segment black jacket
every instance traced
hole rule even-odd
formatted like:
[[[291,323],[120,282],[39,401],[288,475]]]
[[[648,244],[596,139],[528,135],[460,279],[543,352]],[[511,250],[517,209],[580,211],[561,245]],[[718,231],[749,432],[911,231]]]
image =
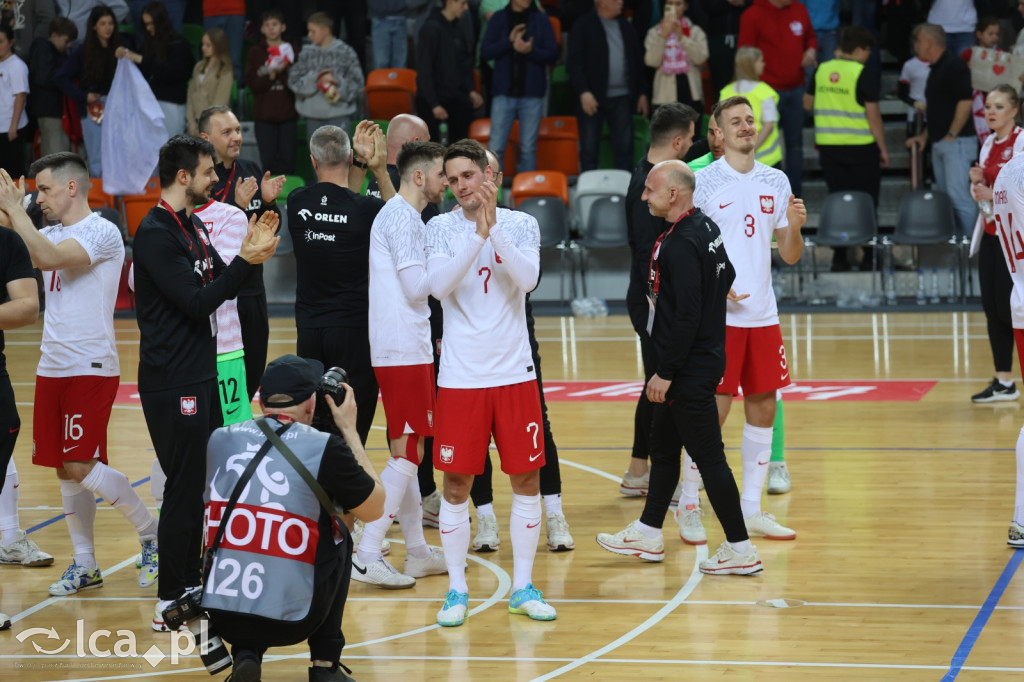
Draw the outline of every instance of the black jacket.
[[[459,29],[457,23],[448,21],[438,8],[434,8],[420,32],[416,49],[417,99],[427,104],[431,109],[446,101],[469,102],[469,93],[474,90],[473,64],[474,60],[473,47],[467,44],[463,33]]]
[[[225,265],[210,242],[208,233],[198,218],[179,212],[180,226],[168,210],[155,205],[142,220],[133,243],[137,318],[140,330],[140,356],[138,378],[140,391],[155,391],[216,379],[216,338],[211,332],[211,316],[224,301],[235,297],[252,266],[241,257],[234,258],[229,266]],[[211,282],[204,265],[208,254],[214,278]]]
[[[188,85],[195,62],[191,48],[184,38],[177,36],[168,44],[166,59],[160,61],[156,54],[143,53],[143,59],[139,67],[149,84],[157,100],[178,104],[186,104]]]
[[[626,196],[626,210],[627,232],[632,261],[626,299],[627,311],[635,331],[639,334],[645,334],[649,310],[647,296],[650,260],[653,245],[659,234],[666,228],[665,221],[650,214],[647,203],[641,200],[646,180],[653,166],[646,156],[640,160],[631,177]]]
[[[59,52],[47,38],[37,38],[31,45],[28,62],[31,93],[28,100],[28,112],[31,117],[61,118],[63,114],[63,100],[64,94],[55,82],[56,73],[68,59],[67,53]]]
[[[609,75],[608,69],[609,53],[605,31],[596,10],[583,15],[574,23],[569,39],[569,48],[566,67],[572,88],[577,97],[587,91],[591,92],[600,104],[605,99]],[[616,19],[621,29],[628,66],[626,75],[630,91],[630,99],[635,102],[641,95],[648,94],[648,80],[643,62],[643,51],[636,33],[628,21],[621,15]]]

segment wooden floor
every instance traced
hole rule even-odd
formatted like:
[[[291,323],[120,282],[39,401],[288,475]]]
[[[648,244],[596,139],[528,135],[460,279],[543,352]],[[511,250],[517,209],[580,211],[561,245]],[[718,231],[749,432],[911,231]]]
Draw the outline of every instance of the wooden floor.
[[[504,542],[497,553],[470,556],[471,618],[460,628],[440,629],[433,622],[448,580],[444,577],[422,578],[413,590],[386,592],[353,583],[343,625],[348,641],[343,657],[358,680],[688,679],[693,680],[1024,680],[1024,576],[1015,575],[1024,553],[1004,544],[1013,506],[1016,439],[1024,421],[1021,403],[974,406],[968,398],[991,378],[991,359],[981,314],[831,314],[783,316],[782,324],[795,386],[786,397],[787,456],[794,486],[791,495],[765,496],[764,507],[800,534],[795,542],[757,542],[766,569],[759,577],[701,576],[694,565],[707,552],[677,541],[672,520],[666,522],[667,560],[657,565],[606,553],[593,541],[596,532],[615,532],[640,515],[642,501],[620,497],[616,486],[628,460],[638,365],[636,340],[625,317],[584,320],[541,318],[537,324],[564,489],[564,506],[577,546],[571,553],[537,553],[534,581],[558,610],[558,620],[544,624],[506,613],[512,558],[507,533],[509,494],[506,482],[496,477],[496,504]],[[209,679],[194,656],[153,666],[144,659],[88,656],[88,635],[99,629],[122,632],[97,639],[99,649],[134,643],[138,654],[170,651],[170,635],[150,632],[155,589],[136,586],[134,534],[119,513],[100,503],[96,524],[97,554],[105,575],[104,588],[65,598],[48,598],[46,590],[71,559],[55,475],[30,464],[33,381],[40,326],[7,334],[7,356],[24,425],[18,445],[22,525],[58,562],[51,568],[2,567],[0,609],[15,618],[14,627],[0,635],[0,680],[111,680],[171,675],[173,679]],[[136,482],[148,477],[153,453],[138,403],[128,396],[113,410],[110,461]],[[277,651],[265,661],[263,680],[305,680],[306,650],[294,647]],[[138,332],[133,320],[117,322],[123,382],[135,380]],[[270,357],[294,351],[295,333],[290,320],[273,320]],[[739,473],[740,410],[734,411],[724,437],[734,472]],[[378,410],[370,457],[380,466],[385,460],[382,410]],[[724,536],[712,514],[705,518],[712,552]],[[393,562],[400,567],[404,552],[395,527]],[[427,530],[428,542],[438,544],[437,530]],[[138,488],[151,501],[147,482]]]

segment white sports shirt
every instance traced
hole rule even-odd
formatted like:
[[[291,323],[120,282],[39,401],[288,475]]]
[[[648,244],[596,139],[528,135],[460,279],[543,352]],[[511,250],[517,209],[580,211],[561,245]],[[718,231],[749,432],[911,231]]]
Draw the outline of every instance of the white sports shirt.
[[[736,271],[736,278],[732,288],[739,294],[749,294],[749,298],[736,302],[728,301],[726,321],[727,326],[751,328],[778,325],[779,321],[771,274],[771,244],[774,231],[788,226],[787,210],[792,192],[788,179],[783,172],[758,162],[750,173],[737,173],[723,157],[696,173],[694,203],[720,227],[728,256]]]
[[[394,195],[379,212],[373,222],[371,230],[369,256],[369,336],[372,365],[376,367],[433,364],[429,318],[430,313],[426,293],[418,300],[409,300],[402,288],[399,273],[409,267],[420,266],[426,273],[426,259],[424,249],[424,227],[420,213],[400,195]]]
[[[36,374],[46,377],[66,377],[87,375],[107,377],[119,376],[119,362],[113,325],[113,316],[125,254],[122,236],[117,227],[97,214],[91,212],[88,217],[70,226],[59,224],[42,229],[40,233],[56,245],[69,238],[76,240],[88,254],[91,263],[87,266],[44,272],[45,310],[41,354]]]
[[[426,228],[426,249],[428,272],[433,282],[440,275],[452,273],[451,267],[456,266],[464,273],[441,300],[444,316],[444,333],[437,386],[448,388],[484,388],[517,384],[536,379],[525,318],[525,294],[536,286],[536,274],[539,270],[539,226],[533,217],[525,213],[498,208],[497,223],[486,241],[475,234],[476,224],[466,219],[461,211],[446,213],[431,219]],[[532,273],[533,282],[527,286],[517,285],[515,277],[523,284],[523,272]],[[463,272],[460,257],[473,257]]]
[[[211,200],[193,212],[204,225],[209,233],[212,244],[225,264],[229,264],[239,252],[248,231],[248,219],[241,209],[226,203]],[[233,298],[224,301],[217,309],[217,353],[222,354],[243,349],[240,321],[237,310],[237,299]]]
[[[1013,283],[1010,303],[1013,328],[1024,329],[1024,155],[1015,155],[998,174],[993,187],[993,204],[997,234]]]

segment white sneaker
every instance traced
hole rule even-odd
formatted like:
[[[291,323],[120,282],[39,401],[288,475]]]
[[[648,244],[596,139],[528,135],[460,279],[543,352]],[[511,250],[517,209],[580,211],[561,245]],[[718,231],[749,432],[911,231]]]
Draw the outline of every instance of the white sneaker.
[[[490,552],[497,551],[500,545],[500,539],[498,536],[498,524],[495,514],[484,514],[478,516],[478,529],[472,543],[472,549],[477,552]]]
[[[434,575],[444,574],[448,571],[444,554],[442,549],[438,547],[428,547],[429,556],[421,558],[407,554],[404,562],[402,574],[414,578],[419,578]]]
[[[619,489],[620,494],[632,497],[648,495],[650,470],[639,476],[634,476],[628,470],[624,474]]]
[[[33,541],[29,539],[24,531],[19,530],[15,541],[8,545],[0,547],[0,564],[14,564],[33,567],[48,566],[54,564],[54,557],[42,551]]]
[[[556,610],[543,599],[543,593],[536,589],[532,583],[523,588],[516,591],[511,595],[508,609],[510,613],[521,615],[527,615],[534,620],[546,621],[555,620],[557,616]]]
[[[351,579],[355,581],[379,586],[383,589],[405,589],[414,587],[416,583],[415,578],[400,573],[383,557],[365,566],[360,563],[356,555],[353,554]]]
[[[786,462],[770,462],[767,480],[767,490],[768,494],[782,494],[790,492],[791,488],[791,482]]]
[[[728,542],[723,542],[716,553],[707,559],[700,562],[699,568],[702,573],[709,574],[729,574],[748,575],[761,572],[763,567],[756,548],[752,546],[750,552],[745,555],[741,555],[734,550]]]
[[[10,618],[7,614],[0,613],[0,631],[7,630],[11,628],[12,622]]]
[[[546,515],[547,545],[550,551],[557,552],[573,550],[575,546],[574,541],[569,531],[569,527],[564,515],[559,513]]]
[[[1011,522],[1008,533],[1008,539],[1007,544],[1016,547],[1020,547],[1024,548],[1024,526],[1015,522]]]
[[[462,593],[451,590],[446,593],[444,605],[437,615],[437,623],[443,627],[454,627],[462,625],[465,621],[468,614],[468,593]]]
[[[796,539],[797,535],[795,531],[780,524],[775,520],[775,515],[762,511],[744,520],[749,537],[762,537],[772,540],[792,540]]]
[[[704,514],[703,509],[699,505],[688,505],[684,508],[676,508],[675,517],[678,525],[680,537],[686,544],[695,545],[703,545],[707,544],[707,535],[702,522],[701,518]]]
[[[362,521],[356,521],[353,527],[352,533],[353,543],[353,553],[356,552],[361,541],[364,530],[364,525]],[[390,542],[386,539],[382,540],[380,549],[382,556],[386,556],[390,554],[391,550]]]
[[[661,535],[653,539],[646,537],[637,526],[638,521],[634,521],[623,530],[613,535],[605,533],[598,534],[596,539],[599,545],[610,552],[630,556],[635,556],[648,561],[659,562],[664,560],[664,541]]]
[[[441,502],[441,493],[436,489],[433,493],[422,499],[422,510],[423,514],[422,525],[425,527],[439,528],[439,513]]]
[[[140,587],[147,587],[153,584],[157,581],[159,573],[159,561],[158,544],[156,538],[141,542],[142,550],[140,556],[140,572],[138,578],[138,583]]]

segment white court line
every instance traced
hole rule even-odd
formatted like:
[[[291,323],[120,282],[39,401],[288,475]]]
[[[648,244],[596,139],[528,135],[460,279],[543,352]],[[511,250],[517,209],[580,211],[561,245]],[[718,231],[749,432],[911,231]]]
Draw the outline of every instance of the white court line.
[[[621,482],[621,478],[589,466],[559,457],[560,464],[564,464],[599,476],[616,483]]]
[[[52,596],[17,614],[11,618],[12,625],[26,617],[39,611],[47,606],[56,602],[68,599],[74,601],[71,595],[56,597]],[[135,555],[119,563],[103,572],[104,576],[108,576],[129,565],[134,566],[136,558]]]

